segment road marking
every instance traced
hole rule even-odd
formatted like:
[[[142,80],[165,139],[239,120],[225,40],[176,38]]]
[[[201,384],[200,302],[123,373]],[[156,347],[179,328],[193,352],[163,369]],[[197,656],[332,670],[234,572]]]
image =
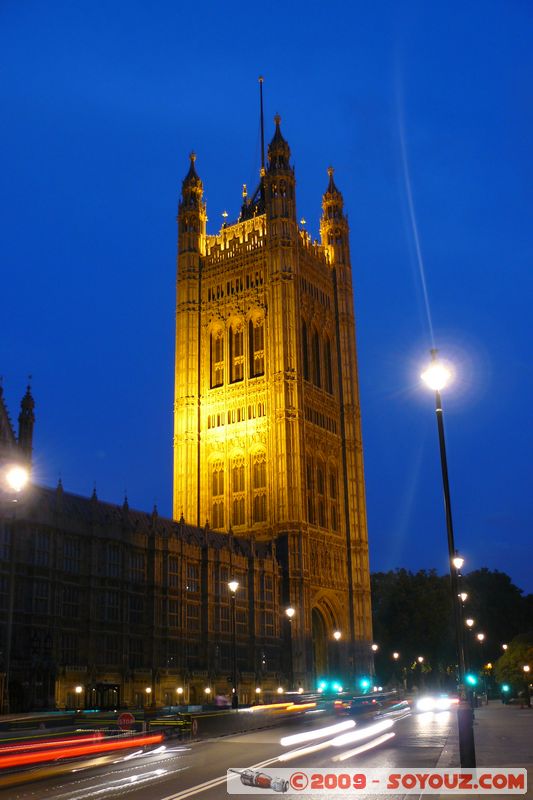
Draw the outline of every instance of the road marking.
[[[161,799],[162,800],[184,800],[192,795],[201,793],[227,782],[227,775],[221,776],[202,783]],[[273,758],[248,767],[250,769],[260,769],[278,761],[278,757]]]

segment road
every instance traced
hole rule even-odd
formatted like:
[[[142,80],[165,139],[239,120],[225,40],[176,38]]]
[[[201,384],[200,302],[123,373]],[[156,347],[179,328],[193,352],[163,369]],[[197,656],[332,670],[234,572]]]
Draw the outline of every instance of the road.
[[[124,756],[107,756],[86,762],[79,761],[48,768],[41,768],[24,774],[24,784],[0,788],[0,800],[114,800],[126,797],[132,800],[185,800],[191,798],[202,800],[219,800],[226,795],[226,770],[232,767],[261,769],[275,775],[276,768],[287,767],[411,768],[435,767],[452,725],[456,724],[454,712],[442,712],[437,714],[414,714],[392,721],[386,732],[378,731],[374,738],[393,733],[391,738],[366,752],[351,756],[340,762],[334,760],[334,756],[361,746],[361,742],[353,742],[343,747],[327,747],[314,753],[300,754],[282,763],[279,756],[316,745],[316,741],[282,745],[279,740],[340,723],[340,718],[312,716],[276,727],[259,731],[186,744],[168,742],[165,749],[155,749],[148,753],[131,752]],[[362,729],[365,725],[359,724],[351,732]],[[279,797],[291,798],[298,795],[284,794]],[[336,731],[329,739],[340,734]]]

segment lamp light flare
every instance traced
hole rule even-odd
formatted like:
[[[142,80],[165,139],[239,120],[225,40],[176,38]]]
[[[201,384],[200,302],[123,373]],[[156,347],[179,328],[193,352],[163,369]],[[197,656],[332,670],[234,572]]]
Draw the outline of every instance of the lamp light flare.
[[[451,377],[451,372],[440,361],[434,361],[421,375],[420,377],[429,388],[435,391],[439,391],[446,387],[450,381]]]
[[[285,613],[289,620],[293,620],[292,619],[296,613],[294,608],[293,607],[289,607],[285,609]]]
[[[337,630],[335,630],[333,634],[334,639],[338,641],[342,636],[342,635],[341,631]]]
[[[5,478],[8,488],[12,491],[19,493],[25,488],[29,480],[29,472],[26,468],[19,465],[15,465],[8,468],[5,474]]]
[[[481,632],[477,634],[477,639],[481,642],[483,642],[485,638],[485,634]]]
[[[452,560],[453,565],[457,570],[461,569],[465,561],[463,557],[456,555]]]
[[[372,651],[376,652],[379,648],[380,647],[376,644],[374,642],[371,646]]]
[[[239,587],[239,582],[234,580],[229,582],[228,583],[228,587],[233,594],[235,594]]]
[[[466,627],[472,628],[475,622],[475,620],[471,618],[467,618],[464,623],[468,626]]]

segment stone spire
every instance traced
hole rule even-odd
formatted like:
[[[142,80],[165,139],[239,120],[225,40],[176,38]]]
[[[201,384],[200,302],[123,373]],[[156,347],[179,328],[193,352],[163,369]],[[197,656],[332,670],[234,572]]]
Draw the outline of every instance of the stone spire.
[[[30,385],[28,385],[26,392],[21,402],[21,409],[18,420],[19,424],[19,430],[18,439],[19,447],[24,456],[31,462],[32,453],[33,431],[35,421],[35,417],[34,413],[35,403],[31,393]]]

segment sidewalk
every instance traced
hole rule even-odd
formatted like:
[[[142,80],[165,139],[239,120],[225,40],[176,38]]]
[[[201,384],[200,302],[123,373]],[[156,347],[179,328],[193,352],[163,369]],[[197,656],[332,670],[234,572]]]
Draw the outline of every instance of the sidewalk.
[[[527,794],[520,797],[533,798],[533,709],[522,709],[517,705],[505,705],[498,701],[494,700],[475,710],[474,731],[477,767],[526,767],[528,775]],[[457,729],[454,725],[454,730],[448,739],[436,766],[440,768],[451,766],[459,766],[459,750]],[[511,795],[489,795],[493,798],[500,797],[508,797]],[[464,796],[455,794],[455,799]]]

